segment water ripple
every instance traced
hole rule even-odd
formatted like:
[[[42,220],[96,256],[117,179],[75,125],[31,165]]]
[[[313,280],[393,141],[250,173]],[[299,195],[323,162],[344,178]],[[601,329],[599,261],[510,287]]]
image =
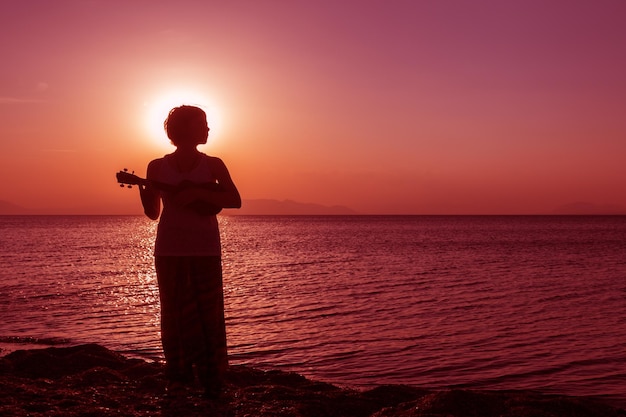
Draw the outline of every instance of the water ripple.
[[[622,396],[626,351],[626,219],[622,217],[439,217],[435,216],[267,217],[221,217],[227,328],[231,362],[291,370],[334,383],[356,387],[393,383],[438,387],[460,386],[495,389],[539,389],[576,395]],[[137,216],[0,217],[0,313],[4,320],[0,327],[0,345],[48,345],[93,341],[130,354],[160,360],[158,293],[151,256],[155,223]]]

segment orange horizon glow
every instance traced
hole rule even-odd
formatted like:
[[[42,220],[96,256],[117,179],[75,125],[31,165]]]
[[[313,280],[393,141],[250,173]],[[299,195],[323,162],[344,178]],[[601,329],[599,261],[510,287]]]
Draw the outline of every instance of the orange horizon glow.
[[[118,189],[113,174],[124,167],[143,175],[148,161],[174,150],[162,130],[162,122],[172,106],[194,103],[207,110],[211,132],[203,151],[224,159],[244,199],[270,199],[345,206],[363,214],[541,214],[578,201],[626,213],[626,117],[626,57],[624,50],[626,2],[604,0],[597,3],[533,1],[513,4],[490,0],[479,4],[464,2],[314,2],[309,4],[240,2],[216,5],[188,0],[175,3],[139,1],[115,5],[109,2],[67,0],[51,3],[41,0],[8,4],[0,17],[4,66],[0,70],[0,172],[5,180],[0,189],[0,199],[45,214],[141,214],[137,191]]]

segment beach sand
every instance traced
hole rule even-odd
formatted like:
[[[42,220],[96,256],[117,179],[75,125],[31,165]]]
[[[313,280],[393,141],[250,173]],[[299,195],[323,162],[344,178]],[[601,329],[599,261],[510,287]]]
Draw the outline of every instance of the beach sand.
[[[344,389],[322,382],[311,381],[298,374],[275,371],[264,371],[244,366],[232,366],[228,372],[224,393],[216,400],[204,399],[199,389],[192,387],[176,395],[166,395],[162,364],[129,358],[95,344],[86,344],[72,347],[18,350],[0,358],[0,416],[230,416],[234,417],[291,416],[332,417],[336,416],[363,417],[367,416],[386,417],[458,417],[463,416],[500,417],[603,417],[626,416],[626,412],[593,399],[550,395],[526,391],[484,391],[456,390],[435,391],[405,386],[382,386],[366,391]]]

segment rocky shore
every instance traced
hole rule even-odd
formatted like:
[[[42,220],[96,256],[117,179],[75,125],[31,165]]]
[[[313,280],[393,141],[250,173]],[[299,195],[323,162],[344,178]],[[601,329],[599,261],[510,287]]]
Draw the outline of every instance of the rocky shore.
[[[162,365],[128,358],[98,345],[89,344],[70,347],[27,350],[19,350],[0,358],[0,416],[94,416],[198,416],[261,417],[265,416],[340,417],[478,417],[609,417],[626,416],[626,412],[593,399],[550,395],[525,391],[481,391],[459,390],[434,391],[405,386],[382,386],[366,391],[342,389],[329,384],[309,380],[298,374],[275,371],[263,371],[243,366],[232,366],[228,373],[225,390],[220,398],[214,400],[204,399],[200,390],[193,387],[175,394],[166,394]]]

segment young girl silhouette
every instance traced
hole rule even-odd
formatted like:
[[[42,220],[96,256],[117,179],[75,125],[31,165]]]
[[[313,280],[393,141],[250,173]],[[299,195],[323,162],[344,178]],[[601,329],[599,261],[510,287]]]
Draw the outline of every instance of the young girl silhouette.
[[[155,262],[161,306],[161,335],[166,365],[169,391],[175,391],[194,381],[194,369],[208,396],[219,395],[224,373],[228,365],[224,313],[220,239],[216,214],[223,208],[241,208],[241,198],[222,159],[207,155],[197,150],[197,146],[207,142],[209,130],[205,112],[197,107],[184,105],[171,110],[164,124],[168,136],[176,148],[175,152],[149,162],[147,169],[148,185],[138,187],[145,214],[153,220],[159,219],[155,247]],[[150,184],[168,184],[167,191]]]

